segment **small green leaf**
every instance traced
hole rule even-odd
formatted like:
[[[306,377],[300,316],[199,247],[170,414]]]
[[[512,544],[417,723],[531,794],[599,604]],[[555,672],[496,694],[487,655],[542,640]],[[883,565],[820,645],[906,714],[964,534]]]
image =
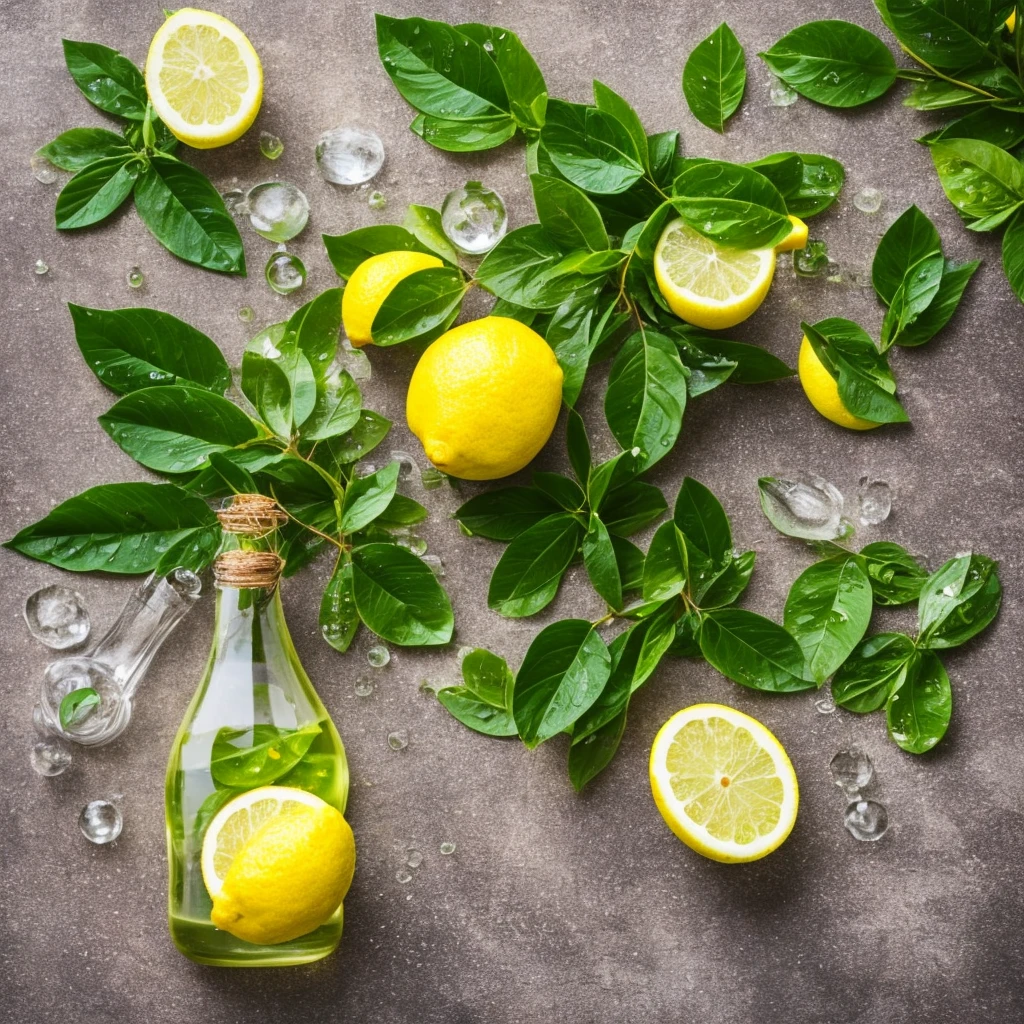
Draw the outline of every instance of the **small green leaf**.
[[[798,643],[782,626],[755,613],[740,609],[727,608],[706,613],[702,620],[700,635],[701,652],[710,664],[733,681],[754,689],[775,692],[792,692],[814,688],[815,684],[804,679],[804,656]]]
[[[643,589],[643,599],[647,602],[667,600],[681,593],[686,586],[688,573],[687,549],[685,539],[674,521],[669,521],[661,525],[652,538],[644,564]]]
[[[74,176],[64,187],[58,197],[56,207],[56,227],[60,230],[72,230],[90,226],[104,219],[120,206],[132,191],[140,174],[141,165],[134,154],[107,157],[96,161]]]
[[[770,179],[785,200],[788,213],[804,219],[817,215],[830,207],[837,199],[845,181],[845,170],[840,162],[826,155],[786,152],[781,152],[747,164]]]
[[[302,425],[301,436],[304,441],[318,441],[337,436],[353,429],[361,418],[361,394],[358,386],[345,370],[334,370],[317,388],[315,404],[308,418]]]
[[[365,477],[357,477],[350,482],[346,490],[340,525],[342,533],[354,533],[364,528],[380,516],[388,507],[396,493],[400,463],[393,461],[379,470]]]
[[[283,440],[290,440],[296,428],[302,425],[313,413],[317,400],[317,385],[311,364],[297,344],[294,334],[288,334],[285,324],[277,324],[267,328],[248,342],[242,359],[241,390],[258,411],[265,424]]]
[[[456,719],[469,728],[484,735],[503,737],[516,736],[518,731],[510,710],[497,707],[480,699],[467,687],[447,687],[437,692],[438,700]]]
[[[853,651],[832,679],[832,695],[836,704],[848,710],[859,713],[871,712],[883,706],[895,688],[901,683],[908,664],[915,651],[914,642],[906,635],[899,633],[880,633],[864,639]]]
[[[348,433],[328,438],[316,445],[312,457],[317,464],[327,469],[336,476],[342,469],[365,457],[378,446],[390,430],[392,422],[369,409],[363,408],[358,422]]]
[[[970,226],[989,230],[1013,213],[1024,201],[1024,166],[1010,154],[991,143],[968,139],[956,139],[932,144],[930,151],[941,184],[950,201]]]
[[[683,71],[682,88],[691,112],[704,125],[718,132],[724,132],[725,121],[737,110],[743,97],[746,81],[746,72],[743,49],[732,30],[724,22],[690,52]]]
[[[217,784],[235,788],[250,789],[272,783],[296,766],[322,731],[319,723],[315,722],[297,729],[286,729],[267,724],[257,724],[247,729],[221,728],[215,737],[210,756],[210,773]]]
[[[585,487],[589,479],[592,462],[590,445],[585,426],[581,416],[574,410],[570,410],[567,417],[567,450],[571,466],[578,482]]]
[[[97,161],[111,158],[124,160],[134,154],[131,147],[123,136],[102,128],[77,128],[64,132],[39,150],[38,154],[60,169],[73,172],[82,171]]]
[[[911,205],[887,230],[878,245],[872,265],[872,283],[878,295],[886,305],[892,305],[898,291],[914,268],[927,258],[943,252],[939,235],[930,219],[915,205]]]
[[[328,375],[337,350],[339,333],[341,326],[341,302],[343,289],[339,287],[326,290],[297,310],[285,324],[285,338],[293,340],[308,360],[318,384],[322,384]]]
[[[443,231],[440,212],[432,208],[413,204],[408,207],[402,226],[414,236],[427,249],[450,265],[457,267],[459,263],[459,255]]]
[[[729,519],[717,498],[707,487],[690,477],[685,477],[678,494],[673,515],[676,525],[701,551],[717,563],[732,551],[732,537]]]
[[[62,729],[67,730],[79,724],[89,717],[101,703],[100,695],[96,690],[90,687],[83,687],[71,691],[64,696],[60,703],[59,710],[59,720]]]
[[[371,332],[375,346],[385,347],[412,340],[431,340],[447,329],[458,313],[467,287],[459,270],[454,267],[434,267],[415,272],[402,279],[387,295],[374,317]]]
[[[632,481],[608,492],[599,505],[600,516],[611,534],[623,537],[630,536],[654,522],[667,510],[667,504],[662,493],[657,487],[642,481]]]
[[[708,356],[713,356],[735,366],[728,378],[732,384],[755,384],[784,379],[796,375],[796,370],[759,346],[732,341],[703,333],[691,328],[675,328],[669,332],[680,351],[683,362],[692,367],[693,362]]]
[[[928,574],[915,558],[900,545],[888,542],[876,542],[862,547],[860,554],[864,561],[872,588],[874,603],[884,606],[898,606],[917,600]]]
[[[699,600],[702,609],[709,610],[726,606],[735,602],[748,586],[756,562],[756,552],[748,551],[731,559],[724,569],[720,570],[708,584]]]
[[[515,134],[516,122],[511,116],[506,115],[468,120],[450,120],[420,113],[411,123],[410,130],[435,148],[449,152],[475,152],[489,150],[501,145]]]
[[[510,710],[514,683],[514,677],[505,660],[485,649],[478,648],[473,650],[463,658],[461,669],[466,688],[478,699],[497,708]]]
[[[995,618],[1000,608],[1002,592],[997,563],[983,555],[967,554],[950,560],[928,578],[922,588],[919,603],[919,644],[923,647],[936,649],[960,646],[984,630]]]
[[[500,541],[510,541],[525,531],[560,510],[558,504],[546,494],[533,487],[509,487],[484,493],[463,504],[455,513],[455,517],[465,531],[472,535],[477,535]]]
[[[577,482],[567,477],[557,473],[537,471],[533,475],[533,485],[545,493],[563,509],[569,512],[583,512],[587,503],[586,494]]]
[[[322,238],[330,260],[337,274],[343,278],[348,279],[358,266],[372,256],[394,251],[411,251],[444,257],[419,239],[411,230],[393,225],[376,225],[354,230],[345,234],[334,236],[324,234]]]
[[[341,652],[347,651],[358,628],[360,619],[355,603],[354,590],[354,574],[352,560],[343,554],[338,561],[321,599],[318,621],[321,635],[330,646]]]
[[[1002,259],[1004,271],[1011,288],[1020,301],[1024,303],[1024,213],[1018,211],[1004,233],[1002,244]],[[969,265],[976,269],[977,263]],[[960,301],[958,293],[956,301]]]
[[[539,221],[555,243],[567,250],[585,248],[595,252],[607,250],[609,246],[608,236],[599,211],[582,190],[569,182],[535,173],[531,178],[534,200]]]
[[[946,260],[938,289],[929,305],[895,337],[894,344],[906,347],[916,346],[927,342],[946,325],[958,307],[967,286],[980,264],[977,260],[959,264]],[[1006,238],[1009,233],[1009,228],[1004,238],[1004,253],[1006,249]]]
[[[619,572],[615,549],[607,529],[600,519],[597,513],[592,511],[590,515],[588,528],[582,543],[582,549],[584,564],[593,587],[612,609],[619,610],[622,605],[622,582]]]
[[[901,749],[916,754],[924,753],[933,748],[946,733],[952,712],[952,697],[949,678],[938,656],[931,650],[918,650],[909,660],[903,677],[889,698],[886,708],[888,733]]]
[[[80,42],[64,39],[62,43],[66,65],[73,79],[90,102],[103,111],[126,119],[141,121],[146,116],[147,96],[144,78],[134,64],[115,50],[100,44]]]
[[[618,749],[626,725],[626,711],[624,710],[614,718],[570,746],[568,758],[568,774],[574,789],[578,792],[608,765]]]
[[[603,641],[588,621],[571,619],[556,622],[543,629],[532,642],[515,680],[513,696],[513,715],[523,742],[531,748],[564,730],[580,717],[599,697],[610,674],[611,657]]]

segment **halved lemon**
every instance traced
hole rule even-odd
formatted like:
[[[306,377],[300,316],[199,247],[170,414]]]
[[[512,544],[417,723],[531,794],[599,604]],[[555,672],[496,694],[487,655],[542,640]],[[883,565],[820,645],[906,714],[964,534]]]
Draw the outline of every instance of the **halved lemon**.
[[[793,215],[789,215],[789,219],[792,225],[790,232],[784,239],[775,246],[775,253],[791,251],[804,248],[808,240],[808,225],[801,219]]]
[[[225,878],[236,857],[258,829],[279,815],[286,814],[301,806],[319,810],[330,806],[319,797],[300,789],[282,786],[264,786],[246,792],[234,798],[215,815],[205,833],[201,854],[201,869],[204,882],[211,898],[216,898],[221,892]]]
[[[796,818],[799,799],[797,780],[791,763],[779,741],[763,724],[739,711],[717,704],[696,704],[677,713],[662,726],[652,746],[649,769],[654,800],[670,828],[688,846],[708,858],[729,864],[756,860],[775,850],[790,834]]]
[[[219,147],[236,140],[250,127],[260,108],[263,85],[262,69],[259,58],[248,39],[236,25],[214,13],[185,7],[168,17],[153,38],[147,57],[145,75],[147,90],[154,109],[173,134],[187,145],[202,149]]]
[[[695,326],[715,330],[729,328],[748,318],[765,298],[773,278],[776,256],[774,248],[743,250],[720,246],[691,228],[680,218],[666,225],[655,251],[654,272],[660,291],[674,313]]]

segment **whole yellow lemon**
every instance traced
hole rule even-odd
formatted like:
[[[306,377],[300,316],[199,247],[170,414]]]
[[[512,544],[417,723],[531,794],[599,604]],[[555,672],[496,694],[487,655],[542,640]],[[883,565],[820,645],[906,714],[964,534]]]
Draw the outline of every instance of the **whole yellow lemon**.
[[[490,316],[455,327],[436,340],[424,353],[413,374],[407,394],[407,420],[411,431],[418,437],[429,460],[441,471],[462,479],[487,480],[504,477],[524,467],[535,457],[551,435],[560,409],[563,373],[549,345],[534,330],[515,320],[498,316]]]
[[[819,359],[807,337],[803,336],[798,362],[798,372],[800,381],[807,397],[812,405],[822,416],[843,427],[856,430],[869,430],[877,427],[881,424],[860,418],[852,414],[843,403],[839,394],[838,384]]]
[[[349,278],[342,297],[342,317],[345,333],[354,347],[362,347],[373,342],[371,330],[374,319],[385,300],[399,282],[417,271],[443,266],[442,261],[436,256],[418,252],[400,250],[378,254],[369,258],[359,265]]]

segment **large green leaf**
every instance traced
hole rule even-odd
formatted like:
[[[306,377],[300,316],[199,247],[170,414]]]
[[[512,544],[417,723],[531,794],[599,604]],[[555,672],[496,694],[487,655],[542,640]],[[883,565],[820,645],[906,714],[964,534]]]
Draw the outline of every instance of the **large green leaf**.
[[[732,551],[732,537],[729,519],[717,498],[707,487],[690,477],[686,477],[679,491],[673,513],[675,523],[686,536],[704,553],[717,563]]]
[[[892,305],[897,292],[913,269],[927,258],[942,253],[941,241],[937,231],[929,218],[915,205],[911,205],[887,230],[878,245],[872,265],[872,283],[880,298],[888,305]]]
[[[317,382],[322,384],[329,372],[337,350],[339,334],[341,327],[341,308],[342,288],[332,288],[326,290],[297,310],[286,323],[284,337],[295,342],[309,362]]]
[[[39,521],[23,529],[4,545],[30,557],[73,571],[105,571],[113,573],[138,574],[152,572],[166,550],[191,534],[218,525],[215,515],[203,501],[170,484],[123,483],[96,486],[60,504]]]
[[[365,477],[357,477],[350,482],[346,490],[340,526],[343,533],[353,533],[363,529],[386,511],[395,495],[397,487],[400,464],[394,460],[379,470]]]
[[[844,184],[845,174],[843,166],[834,158],[822,155],[790,152],[781,152],[747,164],[771,180],[785,200],[788,213],[801,218],[807,218],[821,213],[835,202]]]
[[[813,688],[815,684],[804,679],[804,656],[798,643],[782,626],[750,611],[727,608],[706,613],[702,619],[700,635],[700,650],[712,666],[732,680],[750,688],[774,692],[791,692]]]
[[[902,749],[915,754],[925,753],[936,745],[946,732],[952,714],[952,697],[949,678],[938,656],[931,650],[920,650],[913,655],[907,665],[902,681],[898,683],[887,703],[886,714],[889,735]]]
[[[126,119],[141,121],[146,117],[147,93],[143,77],[134,64],[115,50],[100,44],[81,42],[64,39],[62,43],[65,61],[69,72],[87,99],[101,110]]]
[[[455,517],[465,531],[472,535],[477,535],[500,541],[510,541],[526,530],[559,511],[559,505],[545,493],[534,487],[509,487],[486,492],[463,504],[455,513]]]
[[[682,88],[691,112],[701,123],[720,133],[724,131],[725,122],[738,108],[745,90],[746,74],[743,49],[732,30],[724,22],[692,50],[684,66]]]
[[[290,440],[296,429],[309,419],[317,404],[317,384],[311,364],[297,344],[294,333],[289,335],[284,325],[278,324],[266,329],[248,342],[242,361],[241,389],[250,402],[255,406],[266,425],[283,439]]]
[[[415,272],[404,278],[389,292],[375,315],[371,329],[374,344],[384,347],[412,340],[429,340],[445,330],[457,315],[467,288],[460,271],[454,267],[434,267]]]
[[[988,44],[1000,23],[994,16],[998,6],[985,0],[875,0],[875,4],[883,20],[900,42],[918,58],[935,67],[959,70],[974,65],[995,64],[996,56]],[[1005,18],[1005,10],[999,17]]]
[[[988,142],[970,139],[955,139],[936,143],[929,148],[942,188],[960,214],[977,230],[990,230],[1000,224],[1024,203],[1024,165],[1004,150]]]
[[[608,236],[599,211],[582,190],[567,181],[535,173],[531,178],[534,201],[539,221],[555,243],[567,251],[584,248],[594,251],[603,251],[609,248]]]
[[[61,230],[71,230],[90,226],[102,220],[118,208],[131,192],[140,174],[141,164],[134,154],[105,157],[96,161],[74,176],[64,187],[58,197],[56,205],[56,227]]]
[[[1002,259],[1005,275],[1014,293],[1020,301],[1024,303],[1024,212],[1018,212],[1005,231],[1002,244]],[[965,265],[976,269],[977,263]],[[956,301],[960,300],[958,292]]]

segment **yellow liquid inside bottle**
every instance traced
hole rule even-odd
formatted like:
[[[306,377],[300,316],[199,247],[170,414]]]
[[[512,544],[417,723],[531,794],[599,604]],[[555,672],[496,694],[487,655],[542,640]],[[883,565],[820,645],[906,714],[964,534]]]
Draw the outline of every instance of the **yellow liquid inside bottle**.
[[[348,766],[340,737],[297,658],[284,618],[279,590],[240,589],[218,586],[214,642],[207,668],[173,744],[166,779],[166,818],[170,874],[169,927],[177,949],[196,962],[224,966],[284,966],[313,962],[333,952],[342,934],[342,906],[316,931],[278,945],[255,945],[216,928],[210,920],[212,903],[203,880],[200,860],[204,834],[214,815],[234,797],[257,786],[280,785],[310,791],[344,814],[349,786]]]

